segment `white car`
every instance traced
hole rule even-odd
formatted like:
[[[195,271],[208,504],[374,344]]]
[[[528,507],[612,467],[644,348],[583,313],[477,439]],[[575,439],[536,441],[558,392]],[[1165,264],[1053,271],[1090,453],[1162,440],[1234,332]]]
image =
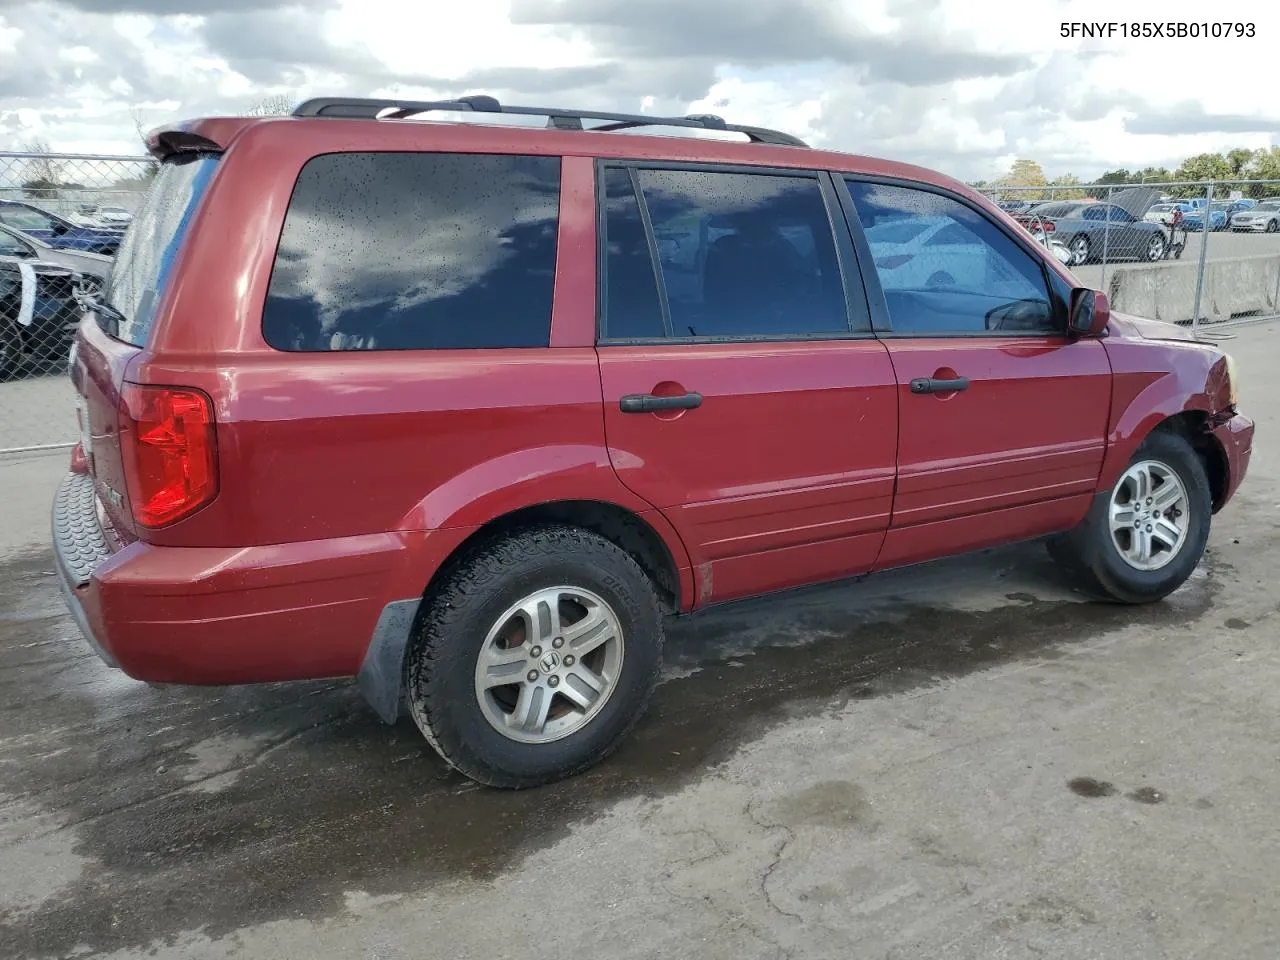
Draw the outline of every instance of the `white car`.
[[[97,208],[96,219],[105,226],[126,227],[131,223],[133,216],[128,210],[117,206],[105,206]]]
[[[1260,232],[1273,233],[1280,232],[1280,200],[1268,200],[1259,203],[1254,207],[1237,212],[1231,217],[1230,228],[1233,232]]]

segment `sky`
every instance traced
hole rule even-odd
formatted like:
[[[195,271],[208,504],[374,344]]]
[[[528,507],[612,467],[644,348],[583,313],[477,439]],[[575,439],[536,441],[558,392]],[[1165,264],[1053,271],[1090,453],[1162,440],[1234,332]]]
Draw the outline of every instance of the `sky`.
[[[716,113],[733,122],[775,127],[803,137],[815,146],[914,162],[969,180],[998,178],[1020,156],[1038,161],[1050,177],[1070,173],[1087,180],[1115,167],[1169,166],[1194,153],[1280,144],[1280,1],[1234,0],[1218,4],[1176,0],[571,0],[0,0],[0,151],[44,140],[56,151],[140,154],[138,130],[184,118],[242,112],[267,96],[357,95],[442,98],[483,91],[506,102],[667,114]],[[1254,38],[1073,40],[1060,36],[1063,22],[1112,20],[1203,23],[1209,13],[1253,26]]]

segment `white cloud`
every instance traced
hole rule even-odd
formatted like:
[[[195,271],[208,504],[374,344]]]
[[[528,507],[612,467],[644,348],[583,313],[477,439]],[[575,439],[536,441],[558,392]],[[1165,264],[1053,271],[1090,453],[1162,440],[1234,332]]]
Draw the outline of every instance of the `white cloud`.
[[[140,109],[148,125],[205,113],[240,111],[268,95],[376,94],[435,97],[484,91],[508,100],[652,112],[712,112],[741,123],[780,127],[821,146],[918,162],[966,178],[998,176],[1017,155],[1037,159],[1047,171],[1088,177],[1114,167],[1171,166],[1193,153],[1269,145],[1280,133],[1280,109],[1269,59],[1280,31],[1280,7],[1271,0],[1238,1],[1220,13],[1192,0],[1064,0],[1009,4],[978,0],[474,0],[459,4],[411,4],[401,0],[24,0],[0,13],[0,52],[22,54],[25,69],[0,64],[0,127],[18,143],[39,135],[59,148],[136,152],[133,114]],[[1151,21],[1201,23],[1213,15],[1254,23],[1254,39],[1062,38],[1062,22]],[[148,8],[174,12],[167,18],[124,11]]]

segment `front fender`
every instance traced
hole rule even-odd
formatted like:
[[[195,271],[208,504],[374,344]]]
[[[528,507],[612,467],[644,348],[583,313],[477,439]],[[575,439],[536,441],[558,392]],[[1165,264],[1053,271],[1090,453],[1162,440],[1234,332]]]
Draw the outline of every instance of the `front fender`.
[[[1112,406],[1108,429],[1107,448],[1097,486],[1099,492],[1111,489],[1131,461],[1138,448],[1151,432],[1168,419],[1187,413],[1202,414],[1208,422],[1229,409],[1229,387],[1224,354],[1192,341],[1132,339],[1126,337],[1104,341],[1113,367]]]

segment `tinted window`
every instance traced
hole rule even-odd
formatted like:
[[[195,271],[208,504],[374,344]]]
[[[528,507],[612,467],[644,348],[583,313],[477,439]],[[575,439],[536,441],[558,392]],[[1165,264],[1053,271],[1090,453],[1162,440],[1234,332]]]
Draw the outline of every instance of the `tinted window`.
[[[1092,206],[1084,209],[1082,216],[1083,219],[1101,221],[1106,219],[1105,215],[1104,208],[1100,206]]]
[[[1005,233],[972,208],[953,199],[924,190],[850,181],[848,186],[872,254],[895,332],[924,334],[975,333],[986,331],[1052,331],[1053,315],[1041,264]],[[905,243],[886,243],[876,239],[879,225],[908,218],[924,226],[917,238]]]
[[[264,312],[263,327],[266,340],[279,350],[306,351],[547,346],[549,339],[556,254],[560,168],[559,158],[494,155],[369,153],[328,155],[313,159],[302,169],[287,213]]]
[[[637,172],[653,226],[674,336],[799,336],[849,332],[843,286],[831,228],[818,180],[810,177],[644,169]]]
[[[216,157],[208,156],[164,163],[150,186],[141,209],[125,234],[115,258],[104,298],[124,318],[109,330],[114,336],[139,346],[145,345],[152,326],[153,313],[193,214],[218,164]]]
[[[32,247],[6,231],[0,231],[0,256],[29,257],[33,255],[34,251]]]
[[[34,208],[18,205],[1,204],[0,209],[0,222],[20,230],[51,231],[61,222],[51,215]]]
[[[647,236],[629,172],[624,169],[613,168],[605,171],[603,182],[603,199],[605,210],[605,303],[603,336],[611,338],[652,338],[665,336],[661,304]]]

